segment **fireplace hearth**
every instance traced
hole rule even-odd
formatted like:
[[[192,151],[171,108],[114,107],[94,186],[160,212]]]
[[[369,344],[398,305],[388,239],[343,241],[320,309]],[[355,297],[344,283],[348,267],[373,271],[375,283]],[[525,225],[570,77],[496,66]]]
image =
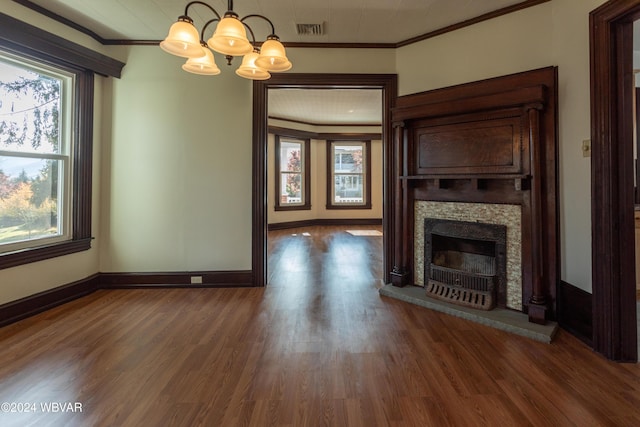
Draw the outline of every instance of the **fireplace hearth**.
[[[506,305],[506,237],[507,231],[504,225],[430,218],[426,218],[424,222],[425,268],[424,284],[428,296],[452,303],[489,311],[499,305],[503,307]]]

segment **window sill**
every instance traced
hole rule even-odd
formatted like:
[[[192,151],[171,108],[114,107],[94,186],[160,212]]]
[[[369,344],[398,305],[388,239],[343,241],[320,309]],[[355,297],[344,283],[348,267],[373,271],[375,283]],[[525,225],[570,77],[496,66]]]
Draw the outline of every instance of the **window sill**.
[[[25,249],[0,255],[0,269],[9,268],[44,260],[75,253],[87,250],[91,248],[91,237],[77,240],[67,241],[49,245]]]
[[[372,208],[371,204],[366,204],[368,205],[326,205],[326,209],[329,210],[371,210]]]
[[[311,206],[309,205],[298,205],[294,206],[274,206],[274,210],[277,211],[294,211],[311,210]]]

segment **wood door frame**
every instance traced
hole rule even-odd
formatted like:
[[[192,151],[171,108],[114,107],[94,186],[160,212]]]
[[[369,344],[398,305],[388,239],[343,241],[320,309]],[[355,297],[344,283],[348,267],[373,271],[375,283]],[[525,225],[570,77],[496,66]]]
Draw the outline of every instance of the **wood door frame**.
[[[254,286],[267,286],[267,211],[268,207],[267,190],[268,90],[277,88],[354,89],[382,89],[383,114],[382,121],[383,169],[383,267],[385,283],[389,283],[392,260],[393,237],[390,232],[393,219],[392,201],[394,196],[393,180],[392,157],[392,131],[390,113],[397,97],[397,74],[303,74],[288,73],[272,75],[269,80],[253,82],[253,135],[252,168],[253,172],[252,185],[252,270],[253,276],[252,281]]]
[[[611,0],[590,13],[591,124],[592,152],[591,164],[592,228],[593,349],[611,360],[631,362],[637,362],[637,342],[635,288],[635,251],[628,248],[635,248],[633,184],[634,179],[632,128],[628,124],[632,119],[632,93],[627,88],[633,87],[632,49],[633,21],[640,16],[640,1]]]

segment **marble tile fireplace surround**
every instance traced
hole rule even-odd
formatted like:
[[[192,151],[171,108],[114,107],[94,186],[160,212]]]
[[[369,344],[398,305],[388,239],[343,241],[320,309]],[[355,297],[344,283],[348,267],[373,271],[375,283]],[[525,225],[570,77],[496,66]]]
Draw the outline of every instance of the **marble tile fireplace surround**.
[[[431,218],[505,225],[507,230],[506,249],[506,307],[522,312],[522,287],[521,236],[521,206],[513,205],[424,201],[416,201],[414,205],[415,209],[414,244],[414,284],[418,286],[424,286],[425,266],[424,237],[424,219]]]

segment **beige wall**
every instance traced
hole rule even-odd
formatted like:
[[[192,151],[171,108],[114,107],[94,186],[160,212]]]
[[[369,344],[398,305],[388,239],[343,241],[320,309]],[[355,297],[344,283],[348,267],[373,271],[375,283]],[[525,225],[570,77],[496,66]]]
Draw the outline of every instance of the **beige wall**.
[[[251,83],[228,71],[214,78],[184,73],[180,67],[184,60],[165,53],[157,47],[133,47],[121,79],[113,81],[113,122],[109,164],[105,165],[110,177],[105,193],[104,208],[109,221],[103,225],[108,229],[109,242],[102,247],[101,271],[129,271],[250,270],[251,212],[251,112],[252,108]]]
[[[591,271],[591,169],[590,159],[582,156],[582,141],[591,138],[590,125],[589,16],[589,12],[606,2],[602,0],[553,0],[553,41],[552,50],[554,63],[559,66],[559,118],[560,198],[561,262],[562,279],[589,292],[592,290]]]
[[[100,271],[247,270],[251,265],[251,83],[239,78],[218,58],[223,73],[216,77],[193,76],[179,70],[180,61],[154,46],[108,47],[7,0],[0,0],[0,10],[127,63],[121,79],[97,78],[93,225],[96,239],[90,251],[0,271],[0,304],[83,278]],[[296,73],[398,73],[401,95],[552,65],[559,65],[559,130],[562,278],[590,292],[591,288],[590,219],[590,161],[582,157],[580,143],[589,137],[588,13],[605,0],[556,0],[398,49],[288,49]]]

